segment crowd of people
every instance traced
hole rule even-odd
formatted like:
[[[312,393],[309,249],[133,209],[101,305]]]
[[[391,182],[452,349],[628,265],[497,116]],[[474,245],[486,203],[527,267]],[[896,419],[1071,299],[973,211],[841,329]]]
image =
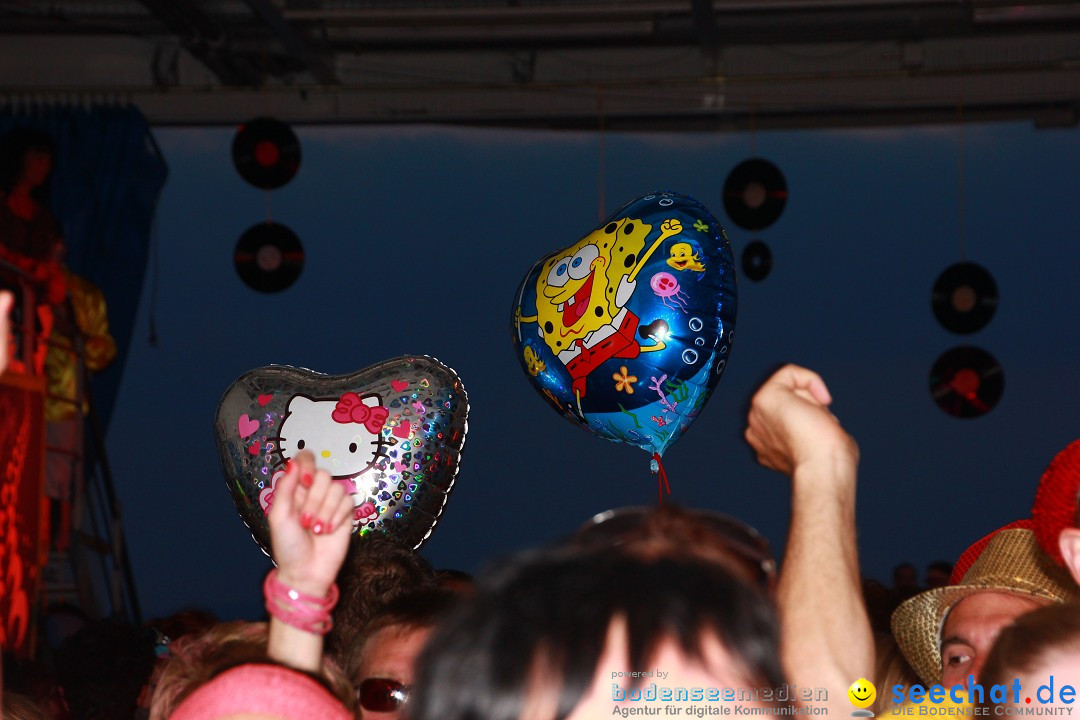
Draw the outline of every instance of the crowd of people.
[[[745,438],[761,464],[790,478],[791,518],[781,564],[756,530],[721,512],[674,507],[618,508],[598,514],[563,541],[519,554],[475,579],[458,572],[437,570],[389,537],[352,535],[353,499],[304,451],[288,462],[268,518],[275,566],[262,585],[268,621],[220,621],[210,613],[188,610],[138,626],[78,617],[52,652],[31,662],[5,657],[1,720],[167,720],[334,718],[438,720],[549,720],[638,715],[1012,715],[1036,708],[1071,712],[1080,675],[1080,439],[1060,451],[1033,490],[1033,511],[975,541],[955,562],[933,563],[921,586],[915,566],[899,565],[889,589],[860,577],[855,528],[858,446],[830,409],[832,398],[823,379],[807,368],[787,364],[760,386],[749,407]],[[41,287],[37,327],[48,335],[58,295],[69,293],[73,279],[60,268],[63,240],[33,193],[50,173],[50,147],[30,142],[9,182],[0,177],[0,220],[25,230],[0,256]],[[0,374],[9,362],[13,294],[0,289]],[[921,712],[931,704],[949,712]]]
[[[804,368],[788,364],[763,384],[751,401],[745,437],[761,464],[790,478],[792,518],[781,567],[761,535],[738,519],[705,509],[617,508],[597,515],[560,543],[522,553],[474,579],[457,572],[437,572],[415,553],[384,536],[352,536],[352,500],[306,452],[289,462],[268,517],[275,563],[263,586],[268,622],[219,622],[210,614],[188,611],[135,628],[111,621],[87,622],[62,643],[47,663],[4,662],[3,718],[63,720],[358,717],[424,720],[545,720],[639,714],[723,714],[804,715],[898,714],[904,706],[943,702],[951,714],[1018,714],[1034,700],[1049,709],[1072,707],[1080,674],[1080,510],[1080,440],[1054,458],[1037,489],[1032,514],[978,539],[953,565],[947,582],[930,579],[948,569],[938,562],[927,573],[929,589],[919,590],[911,568],[899,567],[884,602],[860,576],[854,529],[858,446],[830,410],[831,398],[822,377]],[[872,617],[883,602],[892,610],[886,626]],[[0,311],[11,302],[0,292]]]

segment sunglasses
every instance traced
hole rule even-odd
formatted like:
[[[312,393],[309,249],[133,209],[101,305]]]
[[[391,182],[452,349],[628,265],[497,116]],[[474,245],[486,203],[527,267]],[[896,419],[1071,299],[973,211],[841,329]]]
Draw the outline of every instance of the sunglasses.
[[[409,685],[396,680],[385,678],[367,678],[360,683],[357,689],[357,699],[362,709],[372,712],[392,712],[401,708],[407,700],[410,689]]]
[[[607,511],[597,514],[571,537],[570,545],[588,549],[599,549],[665,538],[670,531],[672,542],[681,542],[693,536],[696,553],[708,558],[710,548],[736,557],[762,589],[769,590],[775,585],[776,565],[767,540],[754,528],[733,517],[715,511],[683,509],[669,512],[655,507],[627,507]]]

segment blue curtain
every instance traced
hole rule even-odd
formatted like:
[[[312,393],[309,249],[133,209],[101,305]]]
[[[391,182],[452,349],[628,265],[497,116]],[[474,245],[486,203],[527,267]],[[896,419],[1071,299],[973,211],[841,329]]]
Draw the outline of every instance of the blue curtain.
[[[16,125],[31,126],[49,133],[56,144],[50,206],[64,230],[69,268],[102,288],[107,303],[111,330],[119,352],[111,365],[93,378],[93,400],[104,431],[111,416],[131,339],[148,259],[154,212],[169,171],[144,118],[134,107],[73,107],[42,106],[0,115],[0,135]]]

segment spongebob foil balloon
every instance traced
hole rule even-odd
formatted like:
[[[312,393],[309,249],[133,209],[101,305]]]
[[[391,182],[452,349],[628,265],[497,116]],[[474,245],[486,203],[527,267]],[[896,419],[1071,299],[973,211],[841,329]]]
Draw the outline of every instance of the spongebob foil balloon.
[[[595,435],[642,448],[658,457],[678,439],[698,414],[724,371],[732,343],[736,309],[736,281],[730,243],[720,224],[704,206],[688,196],[659,191],[631,201],[577,243],[542,258],[530,270],[518,289],[512,318],[515,349],[524,370],[542,397],[564,417]]]
[[[270,554],[268,518],[276,484],[288,460],[304,449],[313,453],[317,467],[328,471],[335,482],[342,483],[354,501],[353,529],[356,534],[383,532],[416,549],[428,537],[441,514],[456,477],[467,429],[468,401],[462,383],[454,371],[428,356],[407,356],[388,360],[347,375],[327,375],[300,368],[273,365],[252,370],[230,384],[218,405],[214,433],[221,462],[234,503],[257,543]]]

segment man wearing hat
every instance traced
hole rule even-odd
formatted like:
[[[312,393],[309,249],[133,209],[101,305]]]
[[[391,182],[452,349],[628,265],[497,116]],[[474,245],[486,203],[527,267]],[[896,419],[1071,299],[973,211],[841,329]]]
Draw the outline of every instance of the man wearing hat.
[[[966,684],[970,675],[977,681],[986,658],[1000,630],[1021,615],[1045,605],[1075,599],[1076,586],[1062,569],[1054,565],[1040,550],[1031,520],[1025,519],[1004,526],[970,546],[956,563],[950,585],[932,589],[910,598],[898,607],[892,618],[893,634],[901,650],[911,666],[927,685],[939,684],[947,688]]]
[[[1070,572],[1074,581],[1080,584],[1080,502],[1080,439],[1072,442],[1053,459],[1041,478],[1032,510],[1032,518],[1035,524],[1035,532],[1042,549],[1060,565],[1064,565]]]

